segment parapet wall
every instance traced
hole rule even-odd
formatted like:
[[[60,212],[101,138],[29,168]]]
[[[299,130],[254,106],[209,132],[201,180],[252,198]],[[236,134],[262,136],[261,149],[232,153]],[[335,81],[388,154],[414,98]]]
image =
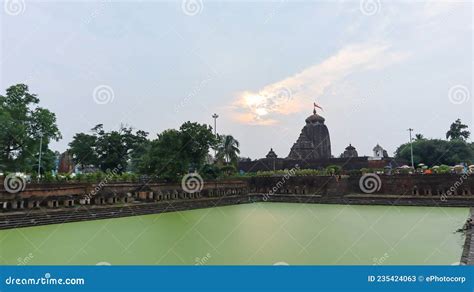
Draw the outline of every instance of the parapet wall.
[[[208,198],[217,198],[225,196],[237,196],[260,195],[264,201],[276,201],[299,202],[306,201],[314,203],[367,204],[418,204],[438,206],[439,205],[474,206],[474,179],[468,175],[449,175],[396,175],[392,176],[382,175],[374,177],[375,188],[368,184],[369,191],[361,187],[361,177],[347,176],[286,176],[256,177],[243,179],[220,181],[206,181],[198,191],[189,193],[183,190],[181,184],[149,183],[100,183],[94,184],[78,183],[28,184],[24,190],[16,193],[7,192],[4,188],[0,189],[0,210],[4,212],[40,208],[65,208],[80,205],[106,205],[127,204],[141,202],[153,202],[186,200],[193,201]]]
[[[347,158],[312,159],[298,160],[278,158],[275,159],[271,158],[267,158],[251,161],[241,161],[238,165],[238,170],[246,172],[268,171],[290,169],[297,167],[304,169],[323,169],[331,165],[337,165],[346,171],[353,170],[359,170],[363,168],[383,168],[391,164],[394,167],[406,164],[405,160],[396,160],[392,158],[385,158],[378,160],[369,160],[369,157],[351,157]]]
[[[339,204],[390,205],[426,206],[474,206],[474,179],[466,175],[392,176],[375,176],[377,184],[373,193],[364,193],[360,186],[361,177],[311,176],[288,176],[258,177],[236,180],[206,182],[194,193],[185,192],[180,184],[148,183],[109,183],[87,184],[64,183],[58,184],[29,184],[24,190],[14,194],[8,192],[4,189],[0,189],[0,229],[34,226],[64,222],[92,220],[159,213],[255,202],[277,202],[302,203]]]

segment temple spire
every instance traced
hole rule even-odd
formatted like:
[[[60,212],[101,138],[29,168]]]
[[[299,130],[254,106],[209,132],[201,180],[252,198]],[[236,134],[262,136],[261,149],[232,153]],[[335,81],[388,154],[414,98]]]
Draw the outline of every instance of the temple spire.
[[[313,104],[314,105],[313,114],[316,115],[316,108],[318,108],[322,110],[323,110],[322,107],[317,104],[316,103],[315,101]]]

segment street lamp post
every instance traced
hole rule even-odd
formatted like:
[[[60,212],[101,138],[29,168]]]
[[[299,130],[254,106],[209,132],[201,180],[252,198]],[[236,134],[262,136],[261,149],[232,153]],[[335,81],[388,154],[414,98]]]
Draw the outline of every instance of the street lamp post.
[[[217,118],[220,116],[217,114],[215,112],[212,116],[212,117],[214,120],[214,133],[217,140]],[[215,158],[216,160],[217,153],[216,148],[215,151]]]
[[[212,117],[214,120],[214,131],[216,138],[217,136],[217,118],[220,116],[215,113],[212,115]]]
[[[42,145],[43,135],[44,134],[40,133],[40,145],[39,149],[38,166],[38,175],[37,180],[39,183],[40,179],[41,173],[40,175],[41,165],[42,149]]]
[[[409,131],[410,139],[411,156],[411,164],[413,169],[415,169],[414,167],[414,163],[413,152],[412,133],[414,129],[410,128],[407,130]]]

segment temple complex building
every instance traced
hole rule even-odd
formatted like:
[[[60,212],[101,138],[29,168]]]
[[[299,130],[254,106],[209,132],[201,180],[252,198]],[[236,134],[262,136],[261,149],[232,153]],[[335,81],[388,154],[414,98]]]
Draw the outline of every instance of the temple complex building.
[[[345,158],[358,157],[358,154],[355,147],[350,144],[346,147],[344,153],[341,154],[341,158]]]
[[[360,157],[355,147],[350,144],[346,147],[344,152],[338,158],[334,158],[331,154],[331,144],[329,130],[325,123],[325,118],[317,114],[315,109],[311,115],[305,119],[305,124],[297,140],[291,148],[288,157],[284,158],[278,158],[272,147],[265,157],[257,160],[243,159],[239,159],[238,170],[241,172],[250,172],[291,169],[297,166],[302,169],[323,169],[329,166],[336,165],[340,166],[345,170],[359,170],[363,168],[373,168],[382,169],[387,166],[395,166],[406,164],[406,161],[398,161],[388,156],[387,151],[382,148],[379,144],[373,149],[374,153],[373,157],[366,156]]]
[[[65,151],[65,152],[61,154],[59,158],[58,173],[64,173],[69,174],[73,172],[74,170],[74,164],[73,159],[69,152],[70,151]]]
[[[316,113],[315,109],[312,115],[305,119],[306,124],[303,128],[299,137],[293,146],[288,156],[288,159],[324,159],[331,158],[331,147],[329,131],[325,123],[325,119]]]
[[[389,156],[386,150],[378,144],[373,148],[373,157],[370,158],[373,160],[379,160],[384,158],[388,158]]]
[[[274,159],[278,158],[277,154],[274,151],[272,147],[269,152],[266,156],[267,159]]]

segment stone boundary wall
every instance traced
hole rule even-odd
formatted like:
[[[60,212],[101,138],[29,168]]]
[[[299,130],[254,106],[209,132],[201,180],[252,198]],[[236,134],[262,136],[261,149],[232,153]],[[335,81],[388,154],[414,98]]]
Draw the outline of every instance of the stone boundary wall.
[[[373,193],[367,194],[362,191],[360,187],[361,177],[337,176],[293,176],[289,174],[285,176],[261,177],[220,181],[205,181],[201,190],[193,193],[187,193],[182,189],[180,184],[154,183],[145,184],[141,183],[102,183],[92,184],[80,183],[28,184],[25,190],[14,194],[7,192],[4,188],[0,189],[0,212],[19,211],[23,209],[58,208],[65,208],[80,205],[110,205],[137,202],[154,202],[184,200],[196,200],[202,198],[221,197],[225,195],[237,195],[258,194],[262,196],[262,200],[277,200],[268,197],[278,197],[282,200],[290,201],[294,198],[305,197],[308,201],[321,203],[328,202],[341,203],[388,204],[388,202],[395,204],[417,204],[423,200],[425,205],[439,206],[443,205],[448,206],[453,205],[474,206],[474,178],[467,175],[380,175],[378,188]]]
[[[92,206],[76,206],[68,208],[50,209],[45,212],[41,210],[31,210],[27,213],[23,212],[12,212],[0,214],[0,230],[25,227],[29,227],[53,224],[60,224],[72,222],[106,219],[155,214],[169,212],[181,211],[204,208],[232,205],[247,203],[251,203],[259,200],[258,196],[246,195],[225,195],[221,197],[209,198],[202,198],[194,200],[180,200],[157,202],[149,203],[151,202],[139,203],[135,202],[116,205]]]
[[[463,246],[463,250],[460,262],[461,265],[474,265],[474,243],[473,230],[472,228],[465,230],[465,241]],[[474,220],[474,208],[470,208],[470,213],[469,217],[473,220]]]
[[[201,198],[221,197],[225,195],[244,195],[248,194],[247,182],[242,180],[229,180],[225,181],[220,181],[204,182],[202,189],[192,193],[185,192],[182,188],[180,184],[152,183],[147,184],[139,183],[99,183],[95,184],[73,183],[41,184],[28,184],[24,190],[17,193],[9,193],[4,188],[0,189],[0,212],[12,212],[25,211],[31,209],[52,209],[73,207],[79,205],[87,206],[90,205],[107,205],[124,204],[136,202],[154,202],[184,200],[195,200]]]
[[[266,158],[250,161],[240,161],[237,168],[239,171],[250,172],[293,169],[297,166],[302,169],[323,169],[331,165],[339,165],[344,171],[359,170],[363,168],[383,168],[389,165],[396,167],[408,164],[408,162],[404,160],[391,158],[384,158],[377,160],[372,160],[366,156],[364,157],[334,158],[324,159],[314,159],[296,160],[285,158]]]

